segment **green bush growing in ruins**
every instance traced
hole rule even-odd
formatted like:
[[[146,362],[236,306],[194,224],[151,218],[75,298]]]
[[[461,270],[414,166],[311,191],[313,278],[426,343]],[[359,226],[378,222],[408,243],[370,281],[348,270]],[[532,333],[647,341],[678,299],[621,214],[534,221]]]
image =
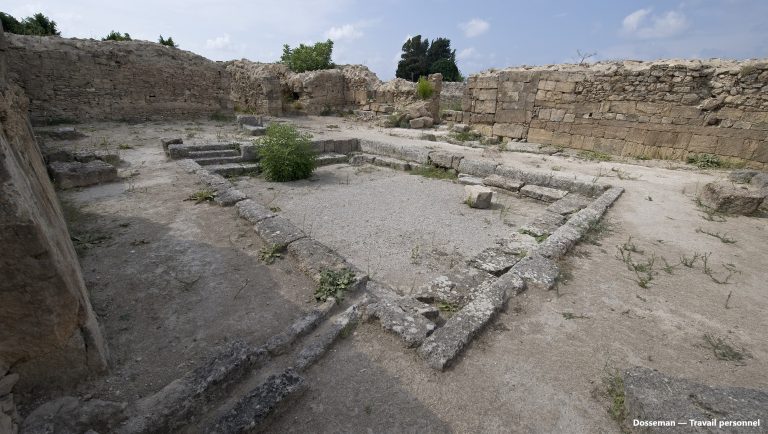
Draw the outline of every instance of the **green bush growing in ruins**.
[[[308,71],[320,70],[333,68],[335,66],[331,60],[333,45],[333,41],[329,39],[325,42],[319,42],[311,46],[302,44],[295,48],[291,49],[286,43],[283,47],[283,53],[281,57],[280,62],[286,65],[292,71],[298,73]]]
[[[101,41],[132,41],[131,37],[128,33],[124,33],[122,34],[113,30],[105,37],[101,39],[103,40]]]
[[[159,44],[167,46],[174,48],[178,48],[178,44],[177,44],[173,41],[172,37],[165,38],[161,35],[160,34],[158,41]]]
[[[0,21],[4,30],[9,33],[28,35],[45,36],[59,36],[60,32],[57,28],[56,22],[50,19],[41,13],[37,13],[20,21],[9,14],[0,12]]]
[[[300,133],[293,125],[273,123],[267,127],[266,134],[261,140],[260,157],[260,164],[266,179],[270,181],[283,182],[308,178],[315,169],[315,155],[311,147],[310,135],[306,133]]]
[[[430,98],[433,94],[435,89],[433,84],[428,81],[426,77],[423,76],[419,78],[416,89],[418,95],[421,99],[425,100]]]

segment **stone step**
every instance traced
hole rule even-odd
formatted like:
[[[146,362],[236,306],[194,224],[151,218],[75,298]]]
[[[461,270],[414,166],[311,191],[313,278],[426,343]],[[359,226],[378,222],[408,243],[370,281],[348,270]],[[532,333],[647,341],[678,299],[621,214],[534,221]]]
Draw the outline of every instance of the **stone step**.
[[[190,153],[195,152],[223,150],[236,150],[239,145],[235,143],[216,143],[212,144],[170,144],[168,147],[168,155],[173,159],[189,158]]]
[[[262,136],[266,134],[266,127],[262,126],[251,125],[243,124],[242,127],[246,135],[257,136]]]
[[[216,164],[207,166],[207,170],[218,174],[222,176],[241,176],[260,172],[258,163],[229,163],[227,164]]]
[[[316,156],[316,166],[318,167],[328,165],[346,163],[349,161],[349,157],[347,155],[334,153],[323,153]]]
[[[238,155],[233,157],[225,157],[203,158],[199,158],[193,159],[202,166],[218,165],[223,164],[238,163],[242,162],[242,157]]]
[[[237,149],[226,149],[224,150],[217,150],[199,151],[189,152],[189,158],[196,159],[210,158],[225,157],[234,157],[241,156]]]

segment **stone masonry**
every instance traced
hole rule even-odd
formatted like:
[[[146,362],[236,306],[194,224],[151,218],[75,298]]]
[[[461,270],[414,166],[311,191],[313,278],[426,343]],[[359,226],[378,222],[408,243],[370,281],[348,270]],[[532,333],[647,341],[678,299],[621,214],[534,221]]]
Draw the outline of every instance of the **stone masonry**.
[[[7,371],[20,376],[16,389],[27,390],[34,387],[49,388],[77,381],[92,372],[103,370],[107,363],[107,352],[97,319],[91,307],[76,255],[69,236],[59,204],[48,176],[27,116],[28,102],[21,88],[8,82],[3,74],[6,49],[2,31],[0,31],[0,243],[4,251],[0,262],[0,377]]]
[[[6,54],[9,77],[24,89],[30,101],[32,121],[37,124],[68,121],[171,119],[208,115],[222,111],[231,111],[232,107],[229,97],[229,76],[221,64],[189,52],[145,41],[106,42],[68,38],[7,35],[8,49]]]
[[[453,113],[453,121],[467,123],[483,135],[635,157],[683,159],[692,154],[714,154],[735,161],[745,161],[750,167],[765,168],[768,163],[768,62],[742,61],[698,61],[615,62],[590,65],[564,65],[512,68],[471,75],[462,103],[462,112]]]

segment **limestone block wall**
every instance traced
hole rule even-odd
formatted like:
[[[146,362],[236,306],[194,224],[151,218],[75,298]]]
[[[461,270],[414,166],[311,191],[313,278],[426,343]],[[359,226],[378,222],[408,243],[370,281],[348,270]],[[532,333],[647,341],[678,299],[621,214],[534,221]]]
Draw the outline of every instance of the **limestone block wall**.
[[[21,88],[9,82],[3,74],[6,48],[0,31],[0,247],[0,359],[0,376],[8,370],[21,376],[16,389],[49,388],[76,381],[92,372],[105,369],[107,361],[107,353],[96,317],[91,307],[76,255],[56,196],[49,179],[27,115],[28,101]]]
[[[462,103],[462,112],[454,116],[454,121],[467,122],[484,135],[638,157],[681,159],[696,153],[714,154],[760,168],[768,165],[768,62],[752,61],[677,61],[600,63],[587,66],[565,65],[531,68],[514,68],[471,75]]]
[[[106,120],[136,120],[178,118],[204,116],[221,111],[231,111],[232,105],[229,99],[229,78],[224,65],[189,52],[143,41],[107,42],[89,40],[15,35],[7,35],[8,47],[6,55],[9,78],[23,88],[30,101],[32,123],[42,124],[48,122]]]
[[[362,65],[343,65],[333,69],[296,73],[290,72],[284,64],[258,63],[245,60],[227,62],[226,68],[232,78],[230,97],[234,103],[236,110],[278,116],[289,114],[331,114],[343,110],[356,108],[366,103],[369,97],[380,83],[376,75]]]

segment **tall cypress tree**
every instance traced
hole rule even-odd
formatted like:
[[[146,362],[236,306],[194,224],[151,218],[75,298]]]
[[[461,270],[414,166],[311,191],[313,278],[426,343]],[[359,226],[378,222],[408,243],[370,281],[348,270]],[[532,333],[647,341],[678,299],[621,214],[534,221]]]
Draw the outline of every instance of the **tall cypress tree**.
[[[440,37],[431,42],[426,38],[422,40],[421,34],[407,40],[402,47],[403,51],[396,72],[396,77],[416,82],[419,77],[434,73],[442,73],[444,81],[459,81],[463,80],[456,64],[455,57],[455,50],[451,50],[449,39]]]

